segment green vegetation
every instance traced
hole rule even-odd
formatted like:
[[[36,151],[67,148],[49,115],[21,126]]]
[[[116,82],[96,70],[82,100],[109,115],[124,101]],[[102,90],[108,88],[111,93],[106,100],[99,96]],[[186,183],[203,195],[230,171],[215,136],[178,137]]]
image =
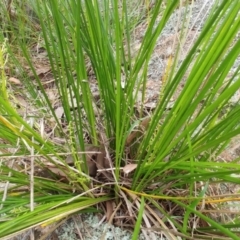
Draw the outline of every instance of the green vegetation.
[[[105,202],[108,210],[114,201],[130,215],[134,214],[136,223],[132,239],[137,239],[142,227],[147,227],[146,218],[154,228],[170,239],[194,237],[192,239],[219,239],[220,235],[227,239],[239,239],[239,219],[235,215],[226,221],[219,221],[220,209],[228,202],[239,201],[239,193],[232,196],[214,190],[214,186],[224,184],[239,184],[238,175],[240,171],[239,158],[222,162],[219,157],[232,139],[240,134],[240,104],[230,104],[230,100],[240,87],[239,68],[232,68],[240,52],[240,41],[237,37],[240,29],[239,0],[216,1],[199,35],[184,60],[180,60],[181,45],[186,37],[187,16],[179,23],[181,31],[179,41],[174,53],[169,57],[163,73],[157,106],[151,111],[147,111],[144,104],[147,98],[148,67],[158,39],[167,23],[181,1],[143,1],[139,5],[127,0],[41,1],[26,0],[22,1],[3,1],[0,5],[1,16],[0,49],[0,191],[0,237],[12,236],[38,225],[45,226],[77,213],[102,211],[93,207]],[[135,30],[142,23],[146,24],[139,49],[133,52]],[[107,220],[111,221],[119,209],[107,216]],[[173,98],[173,107],[168,107]],[[215,218],[210,210],[215,210]],[[208,209],[210,214],[201,210]],[[191,9],[191,4],[184,7]]]

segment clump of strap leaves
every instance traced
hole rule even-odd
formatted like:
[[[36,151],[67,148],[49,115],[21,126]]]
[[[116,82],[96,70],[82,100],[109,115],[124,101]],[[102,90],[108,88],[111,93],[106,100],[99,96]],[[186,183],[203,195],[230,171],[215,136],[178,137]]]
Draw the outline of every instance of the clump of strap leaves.
[[[109,222],[122,227],[133,227],[133,239],[137,239],[140,231],[147,235],[160,234],[168,239],[206,239],[210,238],[239,239],[239,218],[229,210],[228,204],[239,201],[239,194],[221,190],[223,186],[239,185],[238,175],[240,171],[239,157],[229,162],[219,157],[230,141],[240,133],[240,102],[230,102],[240,88],[239,67],[234,64],[240,52],[239,30],[239,0],[225,1],[213,1],[203,26],[184,58],[180,58],[184,41],[191,26],[186,26],[193,3],[178,1],[104,1],[90,0],[80,1],[58,0],[44,1],[24,1],[30,10],[37,19],[39,37],[34,32],[23,18],[17,15],[25,13],[21,6],[1,3],[1,10],[6,17],[1,38],[6,37],[7,30],[11,32],[11,41],[2,41],[0,56],[1,85],[0,100],[0,190],[1,199],[0,216],[0,237],[13,236],[29,229],[41,229],[48,225],[54,224],[77,213],[102,211],[102,215]],[[151,109],[146,105],[149,63],[157,42],[169,20],[176,12],[180,16],[177,28],[178,37],[159,79],[159,95]],[[11,6],[15,13],[14,23],[8,16]],[[136,45],[136,31],[142,28],[140,40]],[[43,63],[46,68],[37,69]],[[12,46],[18,47],[17,52]]]

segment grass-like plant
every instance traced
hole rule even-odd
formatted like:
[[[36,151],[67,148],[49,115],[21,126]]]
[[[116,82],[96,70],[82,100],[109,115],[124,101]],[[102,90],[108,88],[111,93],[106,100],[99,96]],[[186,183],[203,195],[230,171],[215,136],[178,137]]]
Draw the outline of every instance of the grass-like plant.
[[[202,208],[214,206],[216,211],[221,207],[217,204],[239,200],[239,195],[230,196],[213,194],[212,187],[215,183],[240,184],[236,174],[240,174],[239,158],[229,162],[221,162],[218,157],[227,146],[232,138],[240,134],[240,106],[238,102],[231,105],[230,101],[240,86],[239,67],[233,68],[240,51],[240,40],[236,37],[240,29],[239,0],[216,1],[200,33],[183,61],[178,60],[187,20],[186,15],[181,26],[182,32],[176,52],[170,56],[163,72],[159,97],[156,108],[148,115],[144,107],[148,77],[148,66],[157,41],[169,19],[177,8],[182,5],[182,1],[137,1],[137,5],[124,0],[88,0],[80,1],[70,0],[28,1],[22,5],[18,5],[13,19],[9,17],[10,7],[2,3],[1,8],[4,18],[1,35],[2,41],[0,56],[1,85],[0,92],[0,161],[1,204],[0,209],[0,237],[12,236],[35,226],[44,226],[76,213],[97,211],[93,206],[106,202],[107,210],[111,209],[111,202],[115,201],[124,210],[135,217],[136,223],[134,227],[133,239],[138,239],[138,235],[142,227],[148,227],[160,232],[168,239],[200,237],[207,240],[209,234],[217,239],[219,235],[233,239],[239,239],[239,219],[233,217],[232,222],[220,222],[209,214],[203,214]],[[52,88],[57,90],[56,105],[36,69],[31,48],[37,41],[46,51],[54,82]],[[134,41],[134,29],[144,20],[147,24],[138,53],[132,51]],[[21,79],[21,84],[14,87],[7,81],[11,74]],[[22,112],[17,109],[22,107],[18,101],[19,92],[29,103]],[[115,214],[121,213],[118,209],[108,212],[107,220],[111,221]],[[35,24],[27,21],[29,12],[34,14]],[[62,108],[64,114],[59,117],[56,107]],[[169,101],[176,96],[173,106],[169,109]],[[34,30],[36,23],[40,26],[38,31]],[[163,216],[160,220],[159,213]]]

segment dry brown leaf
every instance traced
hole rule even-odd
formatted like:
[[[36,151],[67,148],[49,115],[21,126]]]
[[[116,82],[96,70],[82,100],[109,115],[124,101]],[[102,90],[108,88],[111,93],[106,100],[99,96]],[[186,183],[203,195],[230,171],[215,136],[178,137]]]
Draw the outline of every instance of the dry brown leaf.
[[[16,97],[17,103],[20,107],[25,108],[27,108],[27,106],[29,110],[29,103],[25,100],[27,99],[23,97],[24,96],[18,95]]]
[[[142,121],[140,123],[136,130],[133,130],[127,138],[126,143],[127,146],[130,146],[132,142],[136,139],[136,136],[137,138],[139,134],[140,136],[144,134],[144,132],[148,126],[151,119],[152,118],[148,117],[146,118]]]
[[[127,165],[123,167],[123,170],[125,174],[127,174],[131,172],[136,169],[137,165],[138,164],[127,164]]]
[[[36,71],[36,73],[39,77],[49,72],[51,69],[49,66],[41,66],[41,68],[38,68]]]
[[[87,154],[87,163],[88,171],[90,176],[95,177],[97,173],[97,170],[96,163],[92,160],[93,156],[95,153],[91,153],[93,154]],[[68,165],[73,165],[74,163],[74,161],[72,155],[68,155],[70,156],[67,156],[66,161]],[[80,156],[85,153],[80,153],[79,156]],[[86,151],[93,151],[91,150],[87,150],[86,148]]]
[[[50,101],[54,102],[58,99],[59,95],[58,94],[58,90],[54,88],[48,88],[50,89],[46,89],[45,91]]]
[[[55,111],[56,116],[58,119],[62,119],[62,118],[64,114],[64,110],[62,106],[58,107]]]
[[[18,79],[14,77],[10,77],[8,80],[10,82],[16,85],[22,85],[21,81]]]
[[[47,168],[42,168],[38,171],[35,173],[37,177],[38,176],[45,178],[51,178],[51,173],[50,175],[49,170],[53,173],[57,175],[62,178],[67,179],[67,174],[63,173],[65,172],[61,170],[59,165],[57,168],[56,166],[52,166],[52,165],[50,166],[45,167]]]
[[[106,218],[108,222],[110,220],[113,213],[113,202],[111,201],[106,201]]]
[[[103,169],[110,168],[110,165],[107,159],[106,160],[106,155],[105,151],[102,147],[92,146],[86,146],[85,152],[93,152],[91,153],[87,153],[86,155],[87,159],[87,163],[89,174],[90,176],[95,177],[97,174],[97,170],[101,170]],[[74,163],[73,159],[71,155],[69,155],[66,160],[68,164],[72,164]],[[106,177],[107,173],[104,172],[103,173]],[[80,153],[79,156],[80,156],[85,153]]]

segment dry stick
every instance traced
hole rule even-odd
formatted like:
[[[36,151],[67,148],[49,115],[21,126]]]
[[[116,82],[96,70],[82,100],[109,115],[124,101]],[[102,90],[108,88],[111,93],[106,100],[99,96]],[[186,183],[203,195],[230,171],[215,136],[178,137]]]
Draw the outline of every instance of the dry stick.
[[[75,227],[79,236],[81,240],[83,240],[83,238],[81,232],[77,223],[76,217],[74,215],[72,218],[75,224]]]
[[[110,225],[112,224],[112,221],[117,211],[122,204],[122,202],[120,202],[110,217],[110,218],[107,224]],[[104,240],[106,235],[106,230],[105,230],[102,235],[101,238],[101,240]]]
[[[17,142],[16,146],[17,144],[17,149],[13,152],[13,156],[12,157],[14,158],[11,163],[10,162],[9,168],[13,168],[14,162],[15,162],[15,158],[14,156],[17,152],[19,148],[20,138],[18,138]],[[5,185],[5,187],[3,193],[2,202],[3,202],[5,201],[7,197],[7,193],[10,182],[8,180]],[[12,172],[9,172],[8,174],[8,178],[10,178],[12,174]],[[24,126],[21,126],[20,131],[20,132],[23,131]],[[2,209],[3,205],[3,203],[0,205],[0,210]],[[1,166],[2,161],[2,159],[0,164]]]
[[[42,235],[39,239],[40,240],[46,240],[49,235],[51,234],[60,226],[66,221],[66,218],[64,218],[64,219],[58,222],[57,224],[50,228],[48,232]]]
[[[149,212],[149,215],[155,216],[153,217],[157,220],[158,224],[160,224],[165,231],[165,236],[169,238],[167,239],[178,239],[170,232],[168,232],[169,229],[168,228],[165,224],[158,216],[156,212],[146,204],[146,208]],[[149,218],[151,217],[149,216],[148,216]],[[154,222],[153,219],[152,222]]]
[[[59,156],[72,155],[72,152],[66,152],[66,153],[50,154],[43,155],[43,154],[27,155],[10,156],[4,156],[5,159],[18,158],[35,157],[40,157],[47,156],[51,157],[52,156],[57,156],[55,155]],[[102,152],[96,151],[77,151],[76,154],[98,154]]]
[[[116,213],[122,204],[122,202],[119,202],[119,203],[115,209],[110,217],[110,218],[108,222],[110,224],[112,224],[113,219]]]
[[[3,193],[2,202],[4,202],[6,200],[8,188],[10,183],[8,180],[5,185]],[[9,168],[12,168],[14,164],[15,160],[16,159],[13,159],[9,166]],[[8,174],[8,178],[10,178],[12,174],[12,172],[9,172]],[[0,207],[0,211],[2,209],[3,205],[3,203],[1,203]],[[15,152],[13,154],[17,152],[19,148],[17,148]],[[2,161],[2,159],[0,164],[1,166]]]
[[[33,158],[34,152],[34,148],[32,145],[31,150],[31,154],[32,156],[30,162],[30,210],[31,212],[34,211],[34,156]],[[30,236],[31,240],[32,240],[36,239],[34,237],[34,230],[32,229],[31,228],[31,232]],[[32,128],[33,126],[33,120],[31,117],[30,124]],[[34,143],[34,137],[32,137],[32,143]]]
[[[183,237],[185,239],[194,240],[197,238],[187,236],[187,235],[181,233],[174,230],[168,229],[167,230],[163,228],[153,227],[151,228],[146,228],[146,230],[156,231],[160,231],[164,232],[168,231],[170,233],[175,235],[176,236]],[[143,229],[145,229],[144,226]],[[225,240],[227,239],[225,238],[224,238]],[[219,237],[218,239],[220,240]],[[205,235],[204,237],[206,237]],[[169,237],[168,239],[170,239]]]
[[[147,216],[147,212],[145,209],[143,212],[142,218],[144,221],[148,229],[149,228],[151,227],[151,225],[149,221],[149,216]],[[154,239],[155,240],[156,238],[155,234],[153,232],[146,231],[141,225],[142,232],[145,236],[146,239],[149,239],[148,234],[147,236],[147,232],[149,232],[149,234],[151,237],[150,239]],[[140,209],[140,205],[139,200],[140,202],[139,198],[137,199],[136,199],[135,203],[138,209]]]

